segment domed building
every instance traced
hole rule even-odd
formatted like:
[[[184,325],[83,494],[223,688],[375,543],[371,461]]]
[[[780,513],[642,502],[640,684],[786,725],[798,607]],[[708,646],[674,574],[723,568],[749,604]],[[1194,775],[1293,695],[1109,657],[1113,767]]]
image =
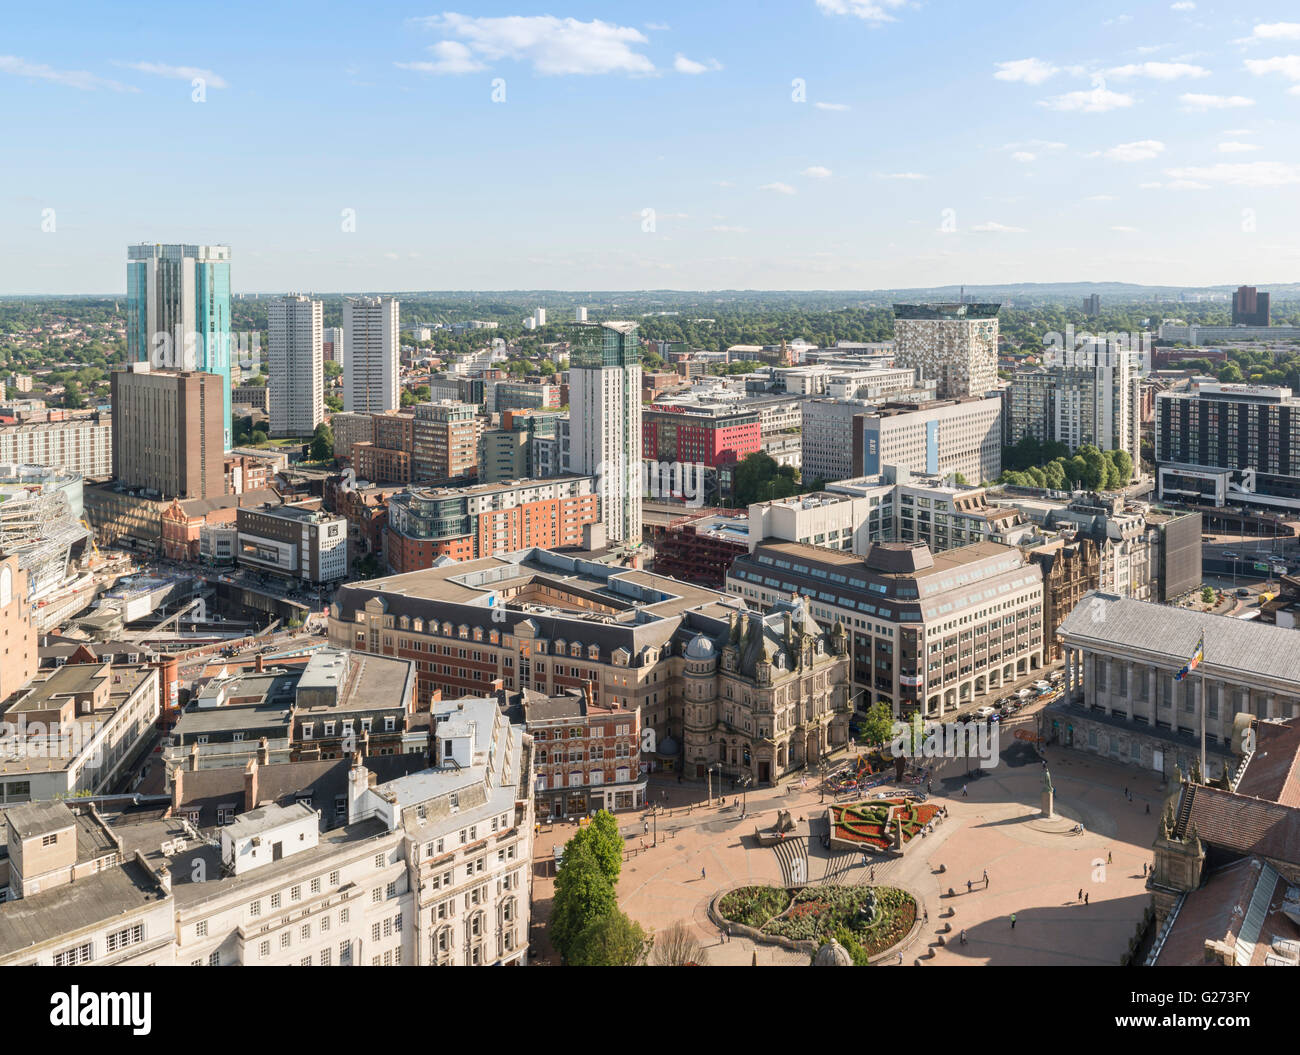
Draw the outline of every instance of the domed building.
[[[812,966],[853,966],[852,955],[833,938],[828,942],[822,945],[814,956],[812,962]]]

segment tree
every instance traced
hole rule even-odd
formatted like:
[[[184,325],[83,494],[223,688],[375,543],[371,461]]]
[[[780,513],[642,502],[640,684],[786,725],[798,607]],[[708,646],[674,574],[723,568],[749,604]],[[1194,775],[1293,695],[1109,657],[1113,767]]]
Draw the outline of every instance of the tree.
[[[333,379],[339,377],[343,372],[343,367],[339,362],[332,361],[326,361],[323,365],[323,372],[326,379]]]
[[[592,920],[578,935],[565,958],[568,965],[602,967],[643,965],[653,943],[640,925],[616,908],[607,915]]]
[[[585,832],[591,849],[606,876],[612,883],[616,882],[621,872],[624,842],[616,817],[605,809],[598,811]]]
[[[330,395],[326,395],[324,401],[325,405],[330,411],[335,413],[343,411],[344,405],[342,399],[336,396]]]
[[[1127,451],[1120,449],[1116,449],[1106,453],[1119,472],[1125,485],[1133,478],[1133,464],[1131,455]]]
[[[733,476],[733,491],[737,506],[745,506],[753,503],[784,498],[800,492],[791,466],[779,466],[775,460],[762,451],[752,453],[737,464]]]
[[[1240,367],[1234,362],[1227,362],[1218,370],[1218,381],[1225,383],[1241,383],[1245,380]]]
[[[864,743],[877,745],[886,743],[892,738],[894,719],[891,705],[882,701],[878,701],[868,709],[866,718],[861,724],[861,733]]]
[[[315,429],[311,443],[311,457],[317,461],[325,461],[332,458],[334,441],[332,430],[328,424],[322,422]]]
[[[547,359],[541,362],[539,368],[540,374],[545,377],[553,377],[557,372],[554,364],[551,360]]]
[[[85,407],[85,400],[83,396],[80,384],[75,380],[71,380],[66,381],[63,403],[66,408],[73,409],[79,409]]]
[[[617,911],[617,903],[613,884],[603,870],[584,829],[572,838],[564,849],[562,863],[557,871],[549,930],[550,941],[566,962],[578,951],[578,939],[593,922],[603,919]]]
[[[267,443],[269,439],[268,433],[262,429],[258,428],[253,430],[251,434],[251,443],[255,446],[259,446]]]
[[[1209,605],[1214,603],[1216,595],[1214,589],[1210,585],[1205,585],[1201,592],[1201,597],[1202,603]]]
[[[651,963],[657,966],[704,966],[708,964],[707,953],[693,931],[682,920],[672,923],[663,933],[654,936]]]

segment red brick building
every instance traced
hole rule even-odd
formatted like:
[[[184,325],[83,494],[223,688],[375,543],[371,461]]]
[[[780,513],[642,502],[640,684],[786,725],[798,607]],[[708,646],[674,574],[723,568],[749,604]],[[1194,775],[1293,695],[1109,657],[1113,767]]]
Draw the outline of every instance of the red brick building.
[[[760,415],[755,411],[726,407],[694,407],[665,404],[644,407],[642,413],[643,458],[662,462],[701,463],[709,467],[734,464],[762,448]]]

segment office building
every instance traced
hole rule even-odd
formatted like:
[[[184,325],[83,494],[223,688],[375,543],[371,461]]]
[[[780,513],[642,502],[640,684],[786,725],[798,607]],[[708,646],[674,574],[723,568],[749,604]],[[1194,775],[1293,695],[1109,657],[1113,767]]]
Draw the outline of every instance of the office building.
[[[94,795],[108,790],[152,733],[161,708],[159,669],[151,664],[116,665],[97,661],[89,651],[75,654],[67,664],[33,675],[26,685],[0,703],[0,803]]]
[[[373,416],[368,413],[335,412],[330,417],[329,423],[334,436],[333,455],[338,459],[351,459],[354,444],[361,442],[372,442],[374,438]]]
[[[1156,393],[1155,434],[1158,497],[1210,507],[1247,506],[1282,513],[1300,512],[1300,402],[1287,387],[1202,382],[1184,389]]]
[[[761,450],[761,426],[759,413],[742,405],[722,406],[678,405],[670,403],[651,405],[642,409],[642,457],[649,462],[702,464],[711,468],[736,464],[750,454]]]
[[[777,605],[767,617],[746,609],[733,597],[643,571],[597,564],[542,550],[528,550],[342,586],[330,611],[329,640],[340,647],[418,659],[421,701],[438,691],[451,698],[498,682],[508,693],[530,689],[551,698],[570,690],[589,692],[588,702],[655,729],[657,764],[702,782],[712,764],[724,774],[768,784],[800,765],[815,764],[824,753],[848,743],[850,709],[843,633],[821,627],[802,604]]]
[[[231,378],[230,247],[224,246],[143,244],[128,246],[127,277],[127,363],[147,363],[158,369],[215,374],[222,379],[223,450],[231,449]]]
[[[370,415],[372,439],[353,441],[350,446],[350,454],[357,479],[375,483],[407,484],[411,482],[414,451],[414,415],[410,413],[387,413]]]
[[[549,480],[521,480],[463,488],[434,490],[417,489],[390,496],[383,548],[389,569],[397,574],[429,567],[441,557],[466,560],[535,547],[546,549],[582,546],[585,526],[599,522],[597,495],[591,477],[562,477]]]
[[[475,406],[461,402],[441,401],[416,404],[413,410],[412,441],[412,478],[415,482],[445,484],[469,483],[477,478],[479,471],[479,442],[482,424]]]
[[[344,370],[344,409],[348,412],[380,413],[400,408],[399,380],[399,301],[390,297],[345,298],[343,308],[345,355]]]
[[[588,321],[587,312],[587,308],[583,306],[579,306],[575,308],[575,322],[580,323],[585,323]]]
[[[880,701],[890,706],[896,718],[918,712],[935,720],[1001,689],[1044,665],[1044,601],[1041,569],[1015,548],[985,541],[934,555],[924,543],[875,543],[865,557],[797,543],[761,541],[749,554],[735,558],[727,577],[728,592],[764,609],[796,597],[806,602],[813,617],[846,633],[852,659],[851,674],[857,709],[863,710]]]
[[[272,299],[268,306],[269,419],[272,436],[311,436],[324,419],[324,397],[323,368],[320,352],[322,344],[322,303],[305,296],[292,295]]]
[[[997,388],[998,304],[894,304],[894,366],[918,369],[922,377],[937,380],[937,398],[983,397]]]
[[[33,620],[32,600],[29,589],[29,571],[23,567],[19,557],[10,552],[4,552],[0,557],[0,631],[3,635],[3,644],[0,648],[0,701],[6,700],[35,674],[38,666],[36,630]],[[4,792],[0,789],[0,805],[7,801]]]
[[[292,504],[238,509],[236,519],[239,542],[238,564],[315,585],[341,580],[347,576],[347,524],[342,517]]]
[[[61,420],[24,421],[12,424],[0,424],[0,463],[12,465],[36,465],[80,474],[84,477],[104,479],[112,475],[112,415],[93,412],[87,415]]]
[[[111,372],[111,401],[115,412],[112,419],[112,474],[120,487],[130,490],[140,489],[166,499],[214,498],[225,494],[223,406],[224,381],[216,374],[154,370],[148,362],[139,362]]]
[[[1099,315],[1101,311],[1100,294],[1091,294],[1083,299],[1083,310],[1085,314],[1090,317],[1095,317]]]
[[[1260,293],[1256,287],[1241,286],[1234,292],[1232,303],[1232,326],[1269,327],[1271,323],[1270,312],[1270,294],[1266,292]]]
[[[641,543],[642,451],[641,365],[636,323],[630,322],[609,322],[598,324],[575,324],[572,331],[569,374],[570,396],[571,472],[597,478],[602,519],[608,541],[634,547]]]

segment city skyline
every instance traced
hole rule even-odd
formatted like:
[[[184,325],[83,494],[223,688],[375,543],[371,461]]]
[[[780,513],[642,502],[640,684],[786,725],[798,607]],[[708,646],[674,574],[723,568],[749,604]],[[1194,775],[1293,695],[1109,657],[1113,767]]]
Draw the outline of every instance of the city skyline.
[[[874,289],[978,283],[1109,281],[1187,285],[1284,284],[1300,259],[1300,158],[1294,134],[1300,102],[1300,20],[1281,0],[1239,15],[1184,1],[1045,13],[895,0],[806,0],[779,10],[622,4],[614,12],[523,4],[485,14],[421,11],[382,2],[341,38],[346,9],[326,4],[313,19],[236,3],[227,24],[199,26],[189,14],[132,22],[83,4],[62,4],[66,29],[52,47],[43,12],[13,12],[0,72],[11,141],[34,143],[0,199],[0,215],[10,236],[0,258],[0,290],[9,295],[121,292],[120,245],[147,241],[233,246],[232,289],[253,293],[295,290]],[[248,40],[278,40],[277,63],[263,64]],[[185,179],[156,180],[154,165],[184,168]],[[158,143],[159,159],[126,144]]]

